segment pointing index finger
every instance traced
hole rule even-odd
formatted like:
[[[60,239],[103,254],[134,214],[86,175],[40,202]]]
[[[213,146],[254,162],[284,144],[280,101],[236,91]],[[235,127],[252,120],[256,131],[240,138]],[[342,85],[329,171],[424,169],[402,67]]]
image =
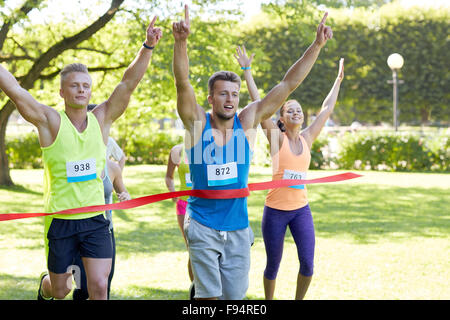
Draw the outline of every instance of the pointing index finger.
[[[189,11],[187,3],[185,6],[185,21],[189,26]]]
[[[154,17],[150,24],[150,28],[153,28],[157,18],[157,16],[154,16]]]
[[[322,19],[320,23],[320,24],[324,24],[327,18],[328,14],[328,12],[325,12],[325,14]]]

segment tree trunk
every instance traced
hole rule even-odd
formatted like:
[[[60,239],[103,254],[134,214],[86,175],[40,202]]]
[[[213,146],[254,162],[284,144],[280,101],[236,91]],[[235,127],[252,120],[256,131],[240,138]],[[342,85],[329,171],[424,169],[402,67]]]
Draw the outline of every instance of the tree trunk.
[[[8,158],[6,154],[6,129],[9,118],[15,107],[11,101],[8,101],[6,105],[0,110],[0,151],[1,149],[0,156],[0,185],[8,185],[6,186],[14,185],[10,175],[9,165]]]
[[[31,68],[25,76],[20,79],[20,83],[23,88],[27,90],[31,89],[36,81],[42,76],[41,73],[48,66],[51,61],[68,49],[72,49],[82,42],[88,39],[107,24],[113,17],[124,0],[112,0],[110,8],[99,18],[90,25],[73,36],[65,38],[52,46],[36,60]],[[13,183],[10,175],[7,156],[5,139],[6,135],[6,128],[9,118],[15,107],[14,103],[8,101],[0,110],[0,185],[12,185]],[[33,3],[33,1],[29,1],[28,3]],[[34,1],[37,3],[41,1]]]
[[[423,106],[420,110],[421,116],[421,124],[424,125],[428,123],[429,119],[429,115],[430,113],[428,108],[424,107]]]

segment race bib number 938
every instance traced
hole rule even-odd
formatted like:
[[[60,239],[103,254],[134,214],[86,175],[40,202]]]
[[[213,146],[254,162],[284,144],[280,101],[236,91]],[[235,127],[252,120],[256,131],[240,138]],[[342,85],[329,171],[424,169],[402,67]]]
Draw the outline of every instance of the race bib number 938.
[[[92,180],[97,178],[96,169],[96,159],[87,159],[83,160],[68,162],[66,164],[67,180],[69,183],[78,182]]]

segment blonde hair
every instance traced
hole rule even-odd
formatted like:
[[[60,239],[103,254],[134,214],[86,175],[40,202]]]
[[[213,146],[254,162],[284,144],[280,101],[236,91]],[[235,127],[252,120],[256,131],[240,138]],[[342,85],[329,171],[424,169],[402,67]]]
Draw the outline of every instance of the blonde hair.
[[[61,82],[61,86],[65,77],[69,74],[73,72],[79,72],[88,74],[88,69],[86,65],[79,63],[74,63],[67,65],[61,70],[60,74]]]

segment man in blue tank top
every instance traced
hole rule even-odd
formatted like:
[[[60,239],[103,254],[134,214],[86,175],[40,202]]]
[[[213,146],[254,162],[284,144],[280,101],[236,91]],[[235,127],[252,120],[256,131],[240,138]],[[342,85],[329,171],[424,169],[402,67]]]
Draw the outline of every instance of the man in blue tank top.
[[[239,102],[240,78],[234,72],[220,71],[212,75],[208,83],[208,102],[213,108],[209,114],[197,103],[193,88],[189,81],[189,61],[187,53],[187,39],[190,33],[189,9],[185,5],[185,20],[173,24],[174,46],[173,69],[177,93],[177,110],[186,129],[185,145],[189,161],[193,189],[208,189],[213,190],[238,189],[247,187],[250,163],[258,124],[262,121],[271,117],[280,107],[292,91],[296,89],[308,74],[319,54],[320,50],[332,36],[331,28],[325,26],[326,14],[319,25],[315,40],[300,58],[292,65],[283,78],[263,99],[255,101],[248,105],[237,115]],[[250,266],[250,248],[253,236],[249,227],[246,197],[229,199],[206,199],[190,196],[184,226],[189,248],[189,253],[194,274],[195,290],[195,299],[244,299],[248,286],[248,274]]]

